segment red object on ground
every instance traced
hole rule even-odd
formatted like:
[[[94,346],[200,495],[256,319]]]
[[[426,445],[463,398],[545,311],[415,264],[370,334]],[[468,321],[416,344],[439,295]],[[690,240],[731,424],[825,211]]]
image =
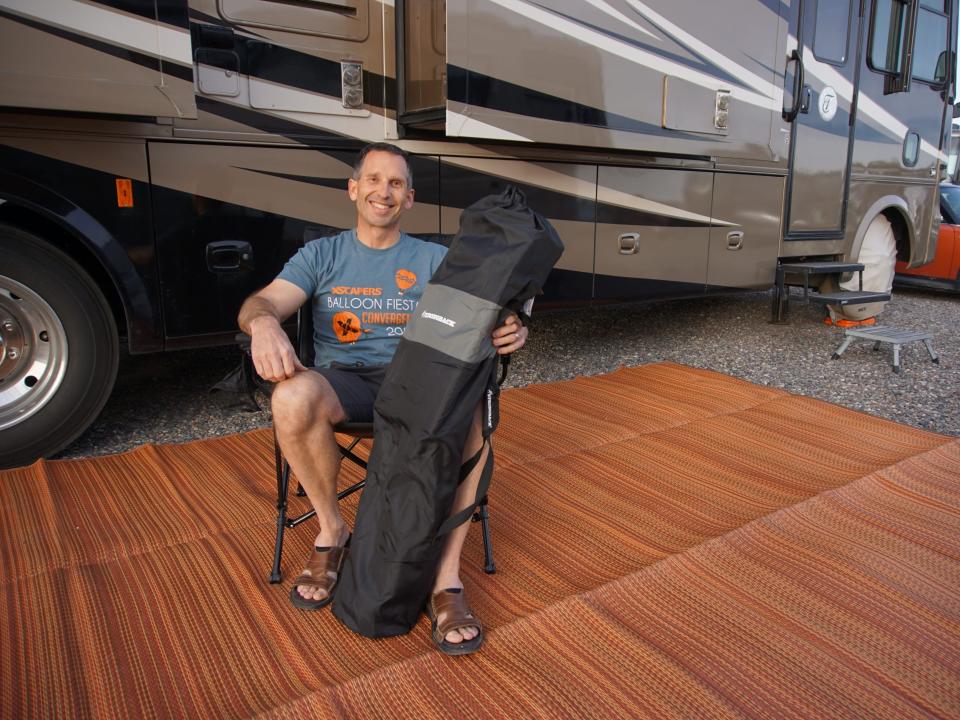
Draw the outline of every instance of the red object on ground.
[[[851,328],[856,327],[871,326],[876,324],[876,317],[872,317],[857,321],[845,319],[840,319],[834,320],[829,316],[824,319],[824,324],[830,325],[842,328]]]

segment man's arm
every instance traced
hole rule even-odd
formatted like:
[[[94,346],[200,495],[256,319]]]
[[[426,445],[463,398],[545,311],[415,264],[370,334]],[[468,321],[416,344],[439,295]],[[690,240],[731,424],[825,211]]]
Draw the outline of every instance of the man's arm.
[[[288,337],[280,324],[307,301],[307,294],[299,287],[285,280],[277,279],[246,299],[238,315],[238,323],[241,329],[251,336],[251,356],[257,373],[266,380],[276,382],[292,376],[299,370],[304,370]]]

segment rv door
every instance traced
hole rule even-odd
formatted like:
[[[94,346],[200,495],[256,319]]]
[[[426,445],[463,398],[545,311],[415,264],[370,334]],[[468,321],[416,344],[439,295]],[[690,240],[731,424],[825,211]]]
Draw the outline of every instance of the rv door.
[[[859,3],[848,0],[817,1],[804,0],[800,3],[796,35],[798,44],[791,63],[799,92],[792,96],[793,107],[785,111],[785,117],[792,120],[789,176],[788,180],[785,235],[786,240],[839,238],[843,236],[843,223],[849,167],[849,152],[853,127],[851,116],[860,32]]]
[[[187,0],[158,0],[146,3],[92,3],[69,0],[42,3],[35,0],[0,0],[0,106],[139,116],[172,117],[196,117]]]

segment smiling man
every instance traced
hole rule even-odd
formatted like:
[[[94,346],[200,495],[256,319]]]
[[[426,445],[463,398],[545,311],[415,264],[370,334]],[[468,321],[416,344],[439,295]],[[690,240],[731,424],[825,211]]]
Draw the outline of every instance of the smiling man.
[[[273,420],[281,448],[317,513],[319,532],[304,572],[296,579],[290,593],[291,603],[302,609],[318,609],[330,603],[336,586],[350,534],[336,502],[336,481],[341,458],[332,428],[342,421],[372,422],[374,401],[403,331],[426,285],[446,253],[445,247],[420,240],[400,231],[400,219],[414,204],[413,180],[406,152],[392,145],[378,142],[360,150],[347,191],[357,210],[356,228],[307,243],[287,264],[275,280],[246,300],[239,313],[239,326],[252,337],[251,354],[259,376],[276,383],[272,396]],[[482,627],[466,603],[458,568],[469,523],[452,530],[446,541],[431,596],[431,607],[443,622],[435,623],[434,641],[445,654],[462,654],[475,651],[483,641]],[[308,300],[312,298],[316,367],[305,369],[280,324]],[[528,332],[514,315],[493,331],[491,342],[499,354],[509,354],[523,346]],[[459,487],[452,512],[472,504],[482,466],[482,461]],[[483,446],[478,411],[464,451],[464,459],[472,456]]]

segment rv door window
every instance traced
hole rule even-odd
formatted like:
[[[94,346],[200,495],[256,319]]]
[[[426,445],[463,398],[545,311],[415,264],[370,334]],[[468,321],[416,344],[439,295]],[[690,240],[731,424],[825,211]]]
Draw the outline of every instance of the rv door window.
[[[947,79],[947,41],[948,31],[947,16],[921,7],[918,12],[916,38],[914,49],[913,72],[913,77],[919,80],[931,83],[941,83]]]
[[[900,0],[876,0],[870,38],[869,64],[872,69],[885,73],[895,74],[899,73],[902,54],[901,50],[905,37],[905,4]]]
[[[848,47],[848,35],[850,15],[850,2],[838,2],[834,0],[818,0],[817,4],[813,46],[813,53],[818,60],[841,65],[846,62]]]

